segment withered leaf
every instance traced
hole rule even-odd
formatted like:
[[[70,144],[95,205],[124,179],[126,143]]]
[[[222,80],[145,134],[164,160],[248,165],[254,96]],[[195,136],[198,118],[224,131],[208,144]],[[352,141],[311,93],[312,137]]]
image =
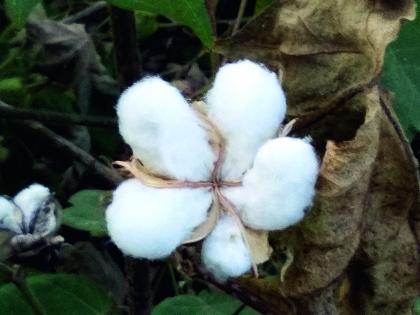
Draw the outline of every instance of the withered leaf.
[[[254,263],[258,265],[268,261],[271,255],[273,250],[269,244],[268,239],[268,231],[263,231],[255,230],[248,228],[244,228],[245,232],[252,258]]]
[[[217,202],[213,202],[206,219],[203,223],[196,227],[188,238],[182,243],[185,244],[189,244],[197,242],[203,239],[213,230],[216,225],[219,218],[220,210],[219,206]]]
[[[217,42],[216,50],[231,58],[251,58],[283,72],[283,83],[288,97],[288,118],[299,118],[294,130],[299,136],[310,135],[322,160],[321,171],[317,185],[317,192],[312,209],[303,222],[284,231],[272,233],[270,238],[274,251],[273,260],[285,247],[292,249],[294,258],[281,283],[281,265],[274,276],[261,279],[243,278],[232,284],[243,293],[263,301],[265,311],[282,314],[408,314],[414,297],[420,293],[418,244],[415,237],[416,223],[419,217],[417,168],[394,114],[390,101],[377,86],[377,79],[381,71],[386,47],[397,35],[402,20],[414,18],[414,1],[402,1],[388,6],[386,1],[330,0],[315,0],[311,1],[289,0],[276,2],[234,36]]]
[[[102,64],[96,50],[92,40],[82,24],[67,24],[50,20],[40,20],[30,19],[26,26],[28,34],[34,41],[42,46],[44,55],[40,67],[49,77],[59,82],[71,85],[75,87],[80,111],[84,113],[88,112],[90,95],[93,86],[105,94],[118,94],[116,82],[109,75],[106,69]]]
[[[301,123],[306,120],[312,121],[336,105],[343,97],[362,88],[378,77],[382,68],[385,49],[388,43],[396,37],[402,19],[413,19],[415,15],[413,1],[409,1],[409,5],[405,5],[399,14],[390,16],[386,10],[375,6],[376,1],[341,0],[289,1],[276,0],[273,5],[252,21],[235,36],[216,43],[216,50],[232,58],[251,58],[283,71],[283,81],[288,97],[288,114],[293,117],[299,117]]]

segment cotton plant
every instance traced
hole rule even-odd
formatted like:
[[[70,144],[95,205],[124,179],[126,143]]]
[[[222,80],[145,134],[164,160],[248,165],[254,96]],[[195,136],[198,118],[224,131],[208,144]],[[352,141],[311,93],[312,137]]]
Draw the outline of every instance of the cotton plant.
[[[134,177],[123,182],[113,193],[113,199],[106,212],[107,225],[110,237],[123,253],[130,256],[154,260],[168,257],[179,245],[203,240],[201,256],[203,265],[217,280],[222,282],[231,277],[237,277],[251,270],[257,275],[257,265],[267,260],[271,253],[267,236],[268,231],[281,230],[297,223],[304,217],[305,211],[310,205],[315,192],[314,188],[319,168],[317,156],[308,139],[301,139],[287,136],[287,131],[280,128],[286,113],[286,101],[284,93],[276,75],[263,66],[248,60],[244,60],[222,66],[203,102],[188,103],[177,89],[158,77],[148,77],[136,83],[123,92],[116,106],[120,133],[133,152],[133,158],[128,162],[116,162]]]
[[[55,235],[60,225],[60,220],[61,214],[60,207],[53,195],[48,188],[40,184],[34,183],[21,191],[13,198],[6,196],[0,196],[0,233],[2,241],[1,254],[1,258],[5,259],[15,255],[22,257],[34,255],[47,246],[61,243],[65,240],[59,235]]]

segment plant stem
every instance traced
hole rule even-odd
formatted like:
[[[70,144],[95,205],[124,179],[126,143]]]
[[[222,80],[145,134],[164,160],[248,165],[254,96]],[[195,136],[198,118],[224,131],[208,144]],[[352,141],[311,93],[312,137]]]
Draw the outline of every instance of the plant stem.
[[[168,263],[168,268],[171,280],[175,295],[179,295],[179,290],[173,266],[171,265],[173,264]]]
[[[55,124],[65,124],[63,125],[71,124],[91,126],[95,127],[110,128],[115,128],[117,125],[116,120],[111,118],[103,117],[82,116],[70,114],[66,114],[48,111],[36,111],[20,109],[11,106],[5,103],[0,100],[0,114],[2,119],[23,120],[33,120]]]
[[[115,54],[115,59],[118,79],[121,87],[127,87],[140,78],[141,70],[141,66],[140,55],[137,47],[138,43],[137,42],[135,18],[133,12],[112,6],[110,6],[111,23],[112,27],[113,39]]]
[[[150,315],[152,306],[153,294],[151,288],[151,278],[150,265],[149,261],[145,260],[136,259],[131,257],[126,257],[126,272],[128,276],[129,288],[129,315]]]
[[[137,41],[134,12],[110,6],[110,10],[115,56],[117,75],[121,88],[126,88],[140,78],[141,74],[141,64]],[[128,299],[129,309],[129,315],[149,315],[151,312],[153,298],[151,278],[151,267],[149,261],[136,259],[129,257],[125,257],[126,274],[128,279],[129,287]]]
[[[238,30],[240,26],[241,20],[242,22],[242,17],[243,17],[247,2],[247,0],[241,0],[240,5],[238,12],[238,14],[234,25],[232,31],[231,36],[235,35]]]

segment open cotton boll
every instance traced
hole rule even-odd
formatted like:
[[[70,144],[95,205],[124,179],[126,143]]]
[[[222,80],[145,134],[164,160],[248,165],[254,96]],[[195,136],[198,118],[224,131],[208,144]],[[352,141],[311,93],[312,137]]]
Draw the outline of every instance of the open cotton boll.
[[[213,274],[216,280],[220,282],[224,282],[230,277],[237,277],[249,271],[252,265],[250,254],[242,237],[241,232],[234,218],[227,214],[223,214],[219,220],[215,228],[205,240],[203,243],[202,252],[202,261],[206,269]]]
[[[18,207],[10,200],[0,195],[0,229],[5,229],[11,231],[15,233],[21,233],[22,231],[21,226],[23,217],[22,213]]]
[[[222,170],[222,174],[225,179],[234,180],[240,179],[245,171],[250,168],[259,147],[266,141],[274,136],[285,116],[286,110],[286,103],[285,96],[275,73],[268,70],[264,67],[248,60],[244,60],[222,66],[217,73],[213,86],[206,96],[206,100],[208,108],[208,115],[221,131],[227,142],[226,145],[225,158]]]
[[[121,250],[124,254],[139,258],[158,259],[168,256],[188,237],[192,230],[206,219],[207,211],[212,201],[210,190],[206,189],[172,188],[168,189],[147,187],[136,179],[130,179],[123,182],[114,192],[112,202],[106,210],[106,218],[109,235],[113,241]]]
[[[149,77],[133,85],[123,92],[117,104],[117,112],[119,120],[119,130],[126,143],[130,145],[134,153],[150,171],[164,175],[168,175],[180,180],[190,180],[194,181],[207,180],[210,176],[213,166],[214,155],[211,147],[208,142],[207,133],[200,125],[201,123],[189,105],[177,89],[158,77]]]
[[[242,187],[229,188],[224,191],[226,197],[230,199],[237,207],[244,223],[251,228],[266,230],[281,230],[296,223],[302,219],[305,213],[305,209],[310,206],[315,192],[315,185],[319,168],[318,159],[312,146],[308,141],[289,137],[283,137],[268,141],[257,153],[253,166],[246,174],[243,179]]]
[[[49,198],[51,194],[48,188],[39,184],[35,183],[19,192],[14,198],[15,203],[22,211],[24,216],[24,220],[25,228],[28,229],[31,222],[36,214],[37,209],[39,209],[44,202]]]

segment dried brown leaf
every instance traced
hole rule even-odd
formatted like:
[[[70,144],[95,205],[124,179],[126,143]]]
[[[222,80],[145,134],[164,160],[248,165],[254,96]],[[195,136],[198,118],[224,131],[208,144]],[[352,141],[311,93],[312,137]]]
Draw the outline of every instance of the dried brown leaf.
[[[413,19],[415,15],[413,1],[409,1],[398,15],[389,16],[388,12],[375,6],[376,1],[342,0],[282,1],[276,0],[273,5],[252,21],[234,37],[218,41],[215,49],[231,58],[251,58],[282,70],[284,84],[288,98],[289,115],[295,117],[311,121],[337,105],[339,100],[376,79],[381,70],[386,46],[398,34],[401,19]]]
[[[220,210],[219,206],[217,202],[213,202],[213,203],[208,213],[206,220],[201,224],[197,227],[194,230],[189,237],[182,243],[185,244],[189,244],[194,243],[200,241],[206,237],[214,228],[216,225],[219,218]]]
[[[386,46],[397,36],[402,19],[414,19],[414,1],[395,2],[391,6],[389,1],[329,0],[315,0],[311,1],[289,0],[277,1],[235,36],[218,42],[215,49],[231,58],[249,58],[262,62],[282,72],[284,85],[287,92],[290,118],[300,118],[294,127],[299,135],[311,135],[323,162],[317,186],[317,194],[310,212],[301,224],[272,234],[270,238],[274,251],[273,260],[288,247],[293,251],[294,259],[281,283],[281,262],[275,278],[258,279],[245,278],[238,280],[241,290],[264,302],[264,310],[269,305],[273,313],[298,314],[403,314],[408,313],[414,297],[420,293],[418,245],[415,236],[419,214],[417,168],[391,107],[392,102],[379,91],[376,82],[382,68]]]
[[[261,264],[269,260],[273,250],[269,244],[268,239],[268,231],[262,231],[245,228],[245,231],[248,242],[249,248],[255,264]]]

